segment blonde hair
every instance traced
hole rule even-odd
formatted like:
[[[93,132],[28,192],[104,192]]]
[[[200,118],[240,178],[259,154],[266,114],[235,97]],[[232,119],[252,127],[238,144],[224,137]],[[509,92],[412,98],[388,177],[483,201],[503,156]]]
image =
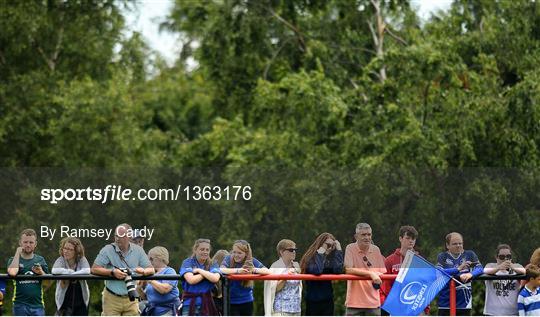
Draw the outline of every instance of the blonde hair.
[[[277,251],[279,257],[281,257],[281,252],[289,248],[296,246],[296,243],[293,241],[289,239],[283,239],[279,241],[276,247],[276,251]]]
[[[226,256],[230,254],[227,250],[221,249],[217,251],[216,252],[212,259],[212,263],[217,264],[217,266],[220,266]]]
[[[536,265],[533,264],[529,266],[528,267],[526,270],[526,276],[528,282],[531,279],[535,279],[539,277],[540,277],[540,267]]]
[[[169,263],[169,254],[168,250],[164,247],[160,246],[157,246],[153,248],[148,252],[148,257],[151,257],[159,259],[166,265],[170,264]]]
[[[540,266],[540,248],[537,248],[532,254],[530,260],[530,264],[531,264],[535,265]]]
[[[223,261],[226,256],[230,255],[230,254],[227,250],[221,249],[217,251],[216,252],[212,258],[212,263],[220,267]],[[222,290],[222,283],[221,279],[215,284],[216,286],[214,289],[215,294],[213,294],[214,297],[221,298],[223,297]]]
[[[192,248],[192,257],[195,258],[196,258],[196,251],[200,244],[203,243],[208,243],[210,247],[210,251],[211,249],[211,241],[210,239],[206,239],[200,238],[196,240]],[[211,261],[210,256],[209,258],[205,260],[204,265],[205,270],[209,271],[212,262]]]
[[[246,254],[245,258],[244,259],[241,263],[243,268],[246,268],[250,270],[254,267],[253,261],[252,250],[249,243],[245,240],[236,240],[233,245],[233,248],[236,247]],[[243,280],[245,281],[241,281],[241,285],[244,287],[253,287],[254,283],[253,281]],[[230,267],[233,268],[235,267],[234,259],[231,255],[230,260]]]

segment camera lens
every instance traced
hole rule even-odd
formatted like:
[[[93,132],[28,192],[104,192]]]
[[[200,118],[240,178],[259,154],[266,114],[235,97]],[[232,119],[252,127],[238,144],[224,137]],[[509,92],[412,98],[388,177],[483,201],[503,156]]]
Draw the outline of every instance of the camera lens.
[[[134,301],[139,298],[136,288],[135,282],[132,278],[131,273],[128,269],[123,269],[121,270],[127,274],[127,275],[125,279],[124,280],[128,292],[128,296],[130,301]]]

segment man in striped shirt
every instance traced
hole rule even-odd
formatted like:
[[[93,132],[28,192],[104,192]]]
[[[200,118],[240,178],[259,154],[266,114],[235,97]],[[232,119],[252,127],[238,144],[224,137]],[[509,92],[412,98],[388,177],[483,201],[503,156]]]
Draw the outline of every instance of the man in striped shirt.
[[[520,292],[518,298],[518,311],[520,316],[540,316],[540,293],[539,289],[540,285],[540,268],[535,265],[531,265],[526,269],[527,282],[523,289]]]

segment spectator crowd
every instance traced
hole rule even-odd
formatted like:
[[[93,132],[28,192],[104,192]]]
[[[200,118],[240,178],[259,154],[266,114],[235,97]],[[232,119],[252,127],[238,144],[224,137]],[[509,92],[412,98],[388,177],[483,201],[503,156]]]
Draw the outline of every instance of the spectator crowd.
[[[59,245],[59,256],[50,269],[45,258],[35,253],[38,241],[36,232],[32,229],[24,229],[19,236],[19,246],[7,263],[9,276],[54,274],[71,275],[91,274],[106,277],[101,299],[103,315],[204,316],[223,314],[222,276],[238,274],[352,274],[366,278],[362,280],[347,280],[346,315],[387,315],[381,307],[390,292],[394,280],[381,280],[381,274],[397,274],[408,251],[421,256],[415,247],[419,232],[413,226],[402,226],[397,236],[400,245],[385,258],[373,241],[373,231],[368,223],[358,223],[355,228],[355,241],[344,248],[334,235],[326,232],[317,236],[298,263],[296,242],[284,238],[276,244],[276,260],[268,267],[258,260],[249,242],[245,240],[235,240],[230,250],[217,250],[213,255],[210,239],[199,239],[194,242],[191,255],[185,259],[177,270],[171,267],[168,250],[161,245],[144,252],[144,239],[136,233],[131,239],[125,232],[133,230],[128,223],[116,226],[114,242],[103,246],[91,264],[86,257],[83,243],[77,238],[64,238]],[[452,232],[445,236],[445,250],[438,255],[435,265],[458,281],[456,291],[457,315],[470,315],[472,306],[472,279],[484,274],[500,276],[525,275],[525,280],[503,278],[485,281],[486,289],[484,315],[540,315],[540,248],[535,249],[526,267],[513,261],[512,248],[507,244],[496,245],[493,261],[483,266],[474,250],[464,249],[464,238],[460,233]],[[264,315],[292,316],[305,315],[334,315],[334,295],[331,281],[302,281],[292,280],[269,280],[264,282]],[[84,316],[89,314],[90,291],[86,279],[57,280],[55,300],[57,315]],[[16,279],[14,283],[12,315],[37,317],[45,314],[41,279]],[[250,280],[232,280],[229,287],[230,299],[229,315],[250,316],[254,313],[254,282]],[[438,315],[450,315],[450,291],[448,283],[437,297]],[[0,315],[3,301],[6,297],[5,281],[0,279]],[[178,273],[181,279],[159,279],[160,276],[173,275]],[[153,276],[153,279],[134,281],[132,276]],[[430,314],[429,304],[423,314]],[[302,312],[302,299],[306,309]]]

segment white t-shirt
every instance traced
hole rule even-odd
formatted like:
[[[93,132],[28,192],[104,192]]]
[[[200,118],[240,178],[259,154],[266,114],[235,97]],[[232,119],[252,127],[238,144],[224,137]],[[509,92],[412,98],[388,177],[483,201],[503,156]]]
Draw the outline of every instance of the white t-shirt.
[[[486,290],[484,311],[484,315],[518,315],[517,300],[520,288],[520,280],[486,280],[485,282]],[[515,271],[510,274],[505,270],[503,271],[499,271],[494,275],[516,275]],[[498,265],[495,263],[488,263],[484,268],[493,268]],[[521,264],[513,264],[517,267],[522,268]]]

